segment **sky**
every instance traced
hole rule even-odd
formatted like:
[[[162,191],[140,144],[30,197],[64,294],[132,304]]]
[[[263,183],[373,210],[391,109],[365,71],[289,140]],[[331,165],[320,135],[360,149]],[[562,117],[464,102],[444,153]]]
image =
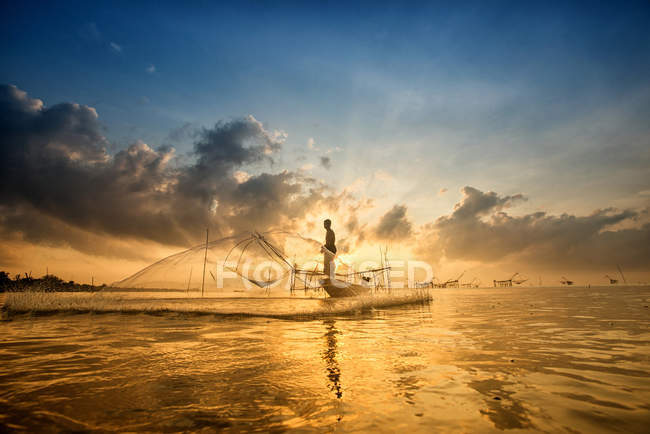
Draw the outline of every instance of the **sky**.
[[[604,283],[603,274],[614,274],[618,263],[634,280],[650,280],[650,36],[650,5],[646,2],[365,2],[59,2],[52,4],[26,1],[0,5],[0,162],[0,270],[44,274],[46,267],[66,279],[115,281],[164,256],[200,242],[205,226],[216,236],[280,227],[322,239],[321,219],[331,217],[341,245],[349,255],[386,244],[396,256],[428,260],[442,280],[466,270],[486,282],[520,272],[536,281],[556,282],[562,274],[583,282]]]

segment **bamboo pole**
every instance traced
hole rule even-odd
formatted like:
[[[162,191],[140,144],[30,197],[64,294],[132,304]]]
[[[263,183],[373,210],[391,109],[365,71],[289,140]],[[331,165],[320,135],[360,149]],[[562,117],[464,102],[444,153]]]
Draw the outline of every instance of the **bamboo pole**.
[[[190,284],[191,284],[192,272],[193,267],[191,265],[189,276],[188,282],[187,289],[186,293],[189,294]]]
[[[202,283],[201,294],[203,298],[204,292],[205,274],[207,258],[208,245],[209,233],[209,228],[206,228],[206,242],[204,259],[203,270],[203,274]]]
[[[626,284],[627,283],[622,271],[620,265],[617,264],[617,266],[618,270],[621,275],[623,279],[624,284]]]

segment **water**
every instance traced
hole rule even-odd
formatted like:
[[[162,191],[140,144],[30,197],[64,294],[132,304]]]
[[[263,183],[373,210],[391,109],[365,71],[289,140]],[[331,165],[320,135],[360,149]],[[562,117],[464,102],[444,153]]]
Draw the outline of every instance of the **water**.
[[[303,316],[279,318],[169,312],[153,313],[15,314],[0,324],[0,430],[37,431],[105,430],[114,431],[274,431],[487,432],[516,429],[562,432],[646,432],[650,422],[650,287],[638,288],[554,288],[452,289],[434,290],[431,303],[346,312],[308,318]],[[251,310],[264,299],[242,301],[220,300],[220,304],[249,303]],[[283,300],[317,306],[322,300]]]

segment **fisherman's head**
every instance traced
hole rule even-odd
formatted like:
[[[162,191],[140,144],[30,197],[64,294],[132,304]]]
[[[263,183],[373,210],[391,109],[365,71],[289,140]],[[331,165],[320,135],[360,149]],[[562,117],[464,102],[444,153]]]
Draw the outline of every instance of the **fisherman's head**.
[[[329,229],[331,226],[331,220],[329,219],[325,219],[324,222],[324,227],[325,229]]]

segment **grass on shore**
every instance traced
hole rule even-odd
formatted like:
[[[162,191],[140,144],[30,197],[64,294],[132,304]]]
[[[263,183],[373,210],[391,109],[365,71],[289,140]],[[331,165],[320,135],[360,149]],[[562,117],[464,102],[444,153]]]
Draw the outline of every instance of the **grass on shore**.
[[[37,291],[15,292],[7,292],[3,309],[7,314],[18,313],[157,313],[163,312],[215,314],[249,316],[290,317],[319,316],[371,310],[376,308],[418,303],[428,303],[432,298],[428,291],[419,289],[397,294],[379,294],[347,298],[323,299],[311,309],[298,312],[275,312],[270,309],[264,309],[264,305],[241,309],[241,311],[233,312],[232,307],[224,311],[222,303],[229,303],[226,299],[205,298],[201,299],[136,299],[113,293],[89,292],[41,292]],[[254,303],[260,303],[259,298]]]

